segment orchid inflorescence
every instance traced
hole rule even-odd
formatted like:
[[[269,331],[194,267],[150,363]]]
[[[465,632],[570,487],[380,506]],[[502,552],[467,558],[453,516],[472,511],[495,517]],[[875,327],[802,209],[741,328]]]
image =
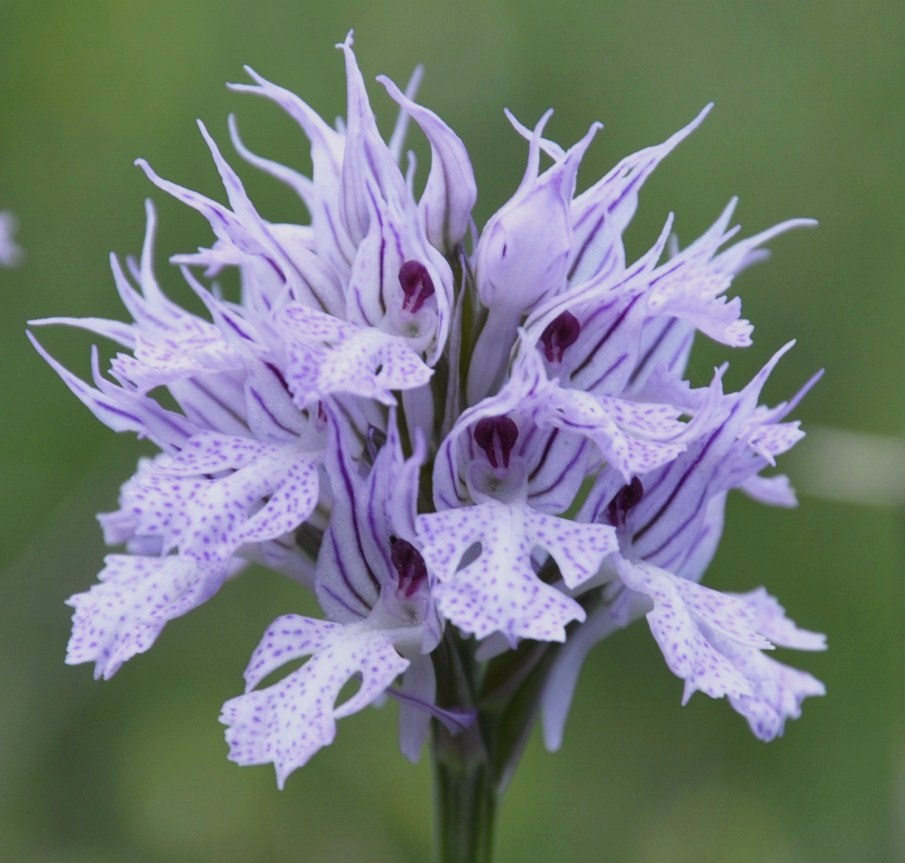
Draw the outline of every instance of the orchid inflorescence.
[[[663,143],[633,154],[584,191],[576,194],[576,173],[599,125],[567,150],[543,136],[549,112],[531,129],[508,117],[528,145],[527,167],[519,187],[477,236],[471,219],[477,188],[465,145],[435,113],[413,101],[417,74],[406,92],[379,77],[401,114],[388,144],[380,136],[349,37],[341,44],[348,83],[347,118],[331,128],[303,100],[248,69],[251,82],[231,87],[274,101],[298,123],[311,143],[312,177],[250,152],[230,119],[231,140],[242,159],[292,188],[311,216],[307,225],[269,223],[261,216],[211,135],[200,126],[225,188],[228,206],[162,178],[144,160],[138,163],[156,186],[205,216],[217,238],[210,247],[172,258],[207,313],[182,309],[161,291],[152,266],[156,213],[148,203],[146,236],[140,260],[111,258],[116,287],[134,322],[52,317],[35,323],[77,326],[121,345],[105,376],[95,351],[91,383],[71,373],[34,343],[76,396],[107,426],[148,438],[159,448],[122,487],[119,510],[99,516],[107,544],[125,548],[108,556],[98,584],[68,600],[75,611],[67,663],[94,662],[96,677],[110,678],[126,660],[150,648],[168,622],[197,607],[253,563],[280,572],[315,594],[324,617],[282,616],[266,630],[245,671],[246,689],[221,709],[232,761],[275,765],[279,784],[335,737],[336,721],[390,694],[399,702],[402,751],[415,759],[431,727],[459,733],[521,693],[525,716],[540,711],[547,745],[558,747],[579,668],[592,645],[644,614],[671,671],[684,680],[686,701],[696,690],[727,699],[762,740],[777,736],[807,696],[824,693],[816,678],[769,658],[772,646],[822,650],[824,637],[797,628],[762,587],[746,594],[722,593],[698,584],[719,543],[727,494],[734,488],[763,503],[790,507],[796,500],[786,476],[761,474],[803,436],[786,418],[812,381],[787,404],[759,405],[761,391],[787,344],[739,392],[724,391],[724,365],[705,387],[693,387],[684,376],[696,331],[731,348],[750,345],[752,328],[727,292],[736,273],[760,258],[767,240],[808,220],[793,220],[734,243],[733,201],[699,240],[679,249],[669,219],[650,251],[629,263],[622,240],[644,182],[664,157],[698,126],[708,109]],[[430,146],[430,170],[419,191],[414,156],[402,150],[408,122],[417,124]],[[240,295],[232,300],[211,280],[228,267],[239,271]]]

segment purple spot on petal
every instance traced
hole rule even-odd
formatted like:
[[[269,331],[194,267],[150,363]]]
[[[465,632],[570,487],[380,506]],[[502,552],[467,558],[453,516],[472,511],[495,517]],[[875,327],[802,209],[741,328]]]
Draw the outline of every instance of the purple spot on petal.
[[[609,523],[614,526],[624,525],[627,514],[642,498],[644,493],[643,485],[638,477],[633,477],[630,483],[622,487],[608,504],[606,511],[606,517]]]
[[[391,536],[390,538],[392,563],[398,574],[398,588],[405,598],[410,598],[426,580],[427,576],[426,564],[419,550],[406,540]]]
[[[519,435],[518,427],[512,419],[506,416],[482,418],[474,427],[473,436],[475,443],[483,449],[492,467],[496,468],[503,467],[508,468],[510,455]]]
[[[410,260],[403,263],[399,271],[399,282],[404,294],[403,308],[413,314],[419,311],[427,299],[435,294],[435,290],[433,282],[426,268],[418,261]]]
[[[564,311],[547,326],[541,336],[541,340],[547,360],[552,363],[561,363],[565,350],[573,344],[578,338],[581,330],[581,326],[577,318],[570,312]]]

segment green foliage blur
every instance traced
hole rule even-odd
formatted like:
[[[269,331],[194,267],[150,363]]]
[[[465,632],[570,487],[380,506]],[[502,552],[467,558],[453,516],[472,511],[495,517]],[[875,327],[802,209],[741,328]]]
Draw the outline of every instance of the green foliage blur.
[[[735,284],[756,330],[754,347],[733,356],[729,382],[737,387],[786,340],[800,340],[775,373],[766,397],[778,402],[822,365],[828,374],[796,412],[807,427],[825,426],[898,437],[905,435],[905,218],[905,53],[905,6],[888,1],[578,0],[338,0],[333,4],[280,0],[0,0],[0,208],[17,212],[27,261],[16,271],[0,271],[0,400],[0,860],[24,863],[251,863],[427,860],[431,835],[430,766],[411,766],[397,753],[393,703],[340,722],[338,739],[277,792],[270,768],[240,768],[228,762],[217,710],[241,688],[244,663],[273,616],[309,607],[290,586],[261,571],[242,578],[197,612],[169,625],[152,652],[131,661],[111,682],[93,682],[88,666],[63,666],[70,616],[63,600],[93,583],[104,553],[93,513],[114,509],[119,486],[148,447],[99,425],[26,344],[25,320],[54,315],[121,317],[106,255],[139,252],[144,226],[143,197],[155,198],[161,221],[157,259],[161,279],[179,299],[186,293],[165,259],[209,241],[204,220],[151,187],[131,160],[142,155],[164,176],[222,199],[223,191],[193,120],[201,116],[229,154],[226,114],[236,111],[246,143],[259,153],[305,168],[308,156],[300,133],[276,107],[226,90],[223,82],[243,80],[243,63],[299,93],[328,118],[344,113],[343,63],[332,47],[354,25],[359,60],[367,77],[384,72],[402,83],[418,61],[427,66],[420,97],[456,129],[469,147],[479,182],[478,224],[512,192],[524,168],[526,146],[501,115],[505,105],[529,125],[549,106],[557,108],[549,134],[570,144],[597,118],[608,124],[587,157],[579,182],[588,183],[628,152],[664,139],[713,99],[717,109],[648,182],[629,241],[636,253],[652,241],[670,209],[683,242],[704,230],[734,193],[742,199],[737,215],[749,234],[791,216],[816,216],[822,227],[776,239],[771,261],[744,274]],[[600,646],[586,666],[561,753],[549,755],[533,740],[502,809],[498,859],[502,861],[636,861],[640,863],[880,863],[905,859],[905,725],[903,707],[903,508],[824,501],[804,492],[797,511],[766,510],[740,498],[730,502],[725,538],[706,583],[727,590],[767,585],[800,624],[829,633],[829,653],[789,657],[827,682],[829,695],[806,702],[804,715],[770,746],[757,742],[727,705],[697,695],[687,707],[643,622]],[[302,218],[293,196],[249,167],[240,168],[259,210],[274,221]],[[89,369],[88,335],[56,328],[40,333],[50,351],[84,375]],[[704,382],[729,350],[702,344],[692,370]],[[374,104],[389,129],[391,105],[375,84]],[[856,455],[821,469],[858,472]],[[783,464],[797,482],[802,458],[795,452]]]

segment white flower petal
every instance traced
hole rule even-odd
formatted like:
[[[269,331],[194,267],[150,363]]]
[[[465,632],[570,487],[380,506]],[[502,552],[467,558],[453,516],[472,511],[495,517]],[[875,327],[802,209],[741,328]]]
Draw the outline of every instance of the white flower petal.
[[[769,740],[781,733],[786,719],[799,717],[801,703],[805,697],[824,694],[823,685],[809,674],[788,667],[766,656],[762,651],[773,647],[767,636],[778,637],[778,643],[806,649],[823,649],[823,636],[797,629],[785,616],[779,604],[761,589],[746,596],[722,594],[695,584],[649,564],[617,558],[617,569],[624,584],[632,590],[650,597],[654,607],[647,615],[651,629],[671,670],[685,681],[684,702],[698,689],[715,698],[727,696],[733,708],[746,717],[754,732],[760,739]]]
[[[278,785],[282,788],[288,775],[306,763],[319,749],[333,741],[336,731],[336,720],[360,710],[377,699],[410,664],[395,651],[391,635],[362,623],[344,625],[288,615],[271,624],[253,655],[246,673],[249,692],[225,702],[220,721],[229,726],[226,735],[230,748],[230,759],[241,765],[274,763]],[[251,690],[265,676],[286,663],[310,655],[304,665],[273,685],[260,690]],[[361,684],[356,693],[337,705],[341,689],[356,675],[361,676]]]
[[[68,644],[66,660],[68,664],[95,662],[95,677],[109,678],[130,658],[149,649],[168,621],[182,615],[206,601],[218,590],[226,576],[226,569],[206,566],[190,559],[175,556],[153,557],[110,555],[105,560],[105,568],[99,575],[100,582],[84,593],[74,595],[66,602],[75,609],[72,635]]]
[[[574,588],[595,574],[604,556],[616,549],[615,531],[602,525],[585,525],[536,512],[523,503],[504,504],[490,498],[481,504],[417,516],[416,523],[425,561],[438,582],[433,592],[440,613],[464,631],[480,639],[499,631],[513,644],[523,638],[550,641],[565,641],[565,627],[571,620],[583,620],[586,615],[579,604],[556,588],[543,582],[532,567],[531,552],[539,545],[553,556],[567,585]],[[481,544],[478,557],[460,569],[464,556],[474,544]]]

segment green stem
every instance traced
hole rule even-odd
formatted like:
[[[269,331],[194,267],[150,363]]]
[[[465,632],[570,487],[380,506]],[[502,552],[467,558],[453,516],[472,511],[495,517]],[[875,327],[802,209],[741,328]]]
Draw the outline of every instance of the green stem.
[[[492,730],[486,726],[487,717],[479,713],[476,696],[476,665],[472,653],[472,645],[449,630],[434,653],[438,686],[438,704],[475,710],[477,714],[474,723],[456,735],[437,721],[433,721],[431,745],[434,773],[435,820],[434,863],[490,863],[498,795],[492,755]]]
[[[435,723],[433,744],[435,804],[435,838],[434,857],[435,863],[491,863],[497,799],[494,778],[477,723],[466,731],[454,737],[443,727]]]

